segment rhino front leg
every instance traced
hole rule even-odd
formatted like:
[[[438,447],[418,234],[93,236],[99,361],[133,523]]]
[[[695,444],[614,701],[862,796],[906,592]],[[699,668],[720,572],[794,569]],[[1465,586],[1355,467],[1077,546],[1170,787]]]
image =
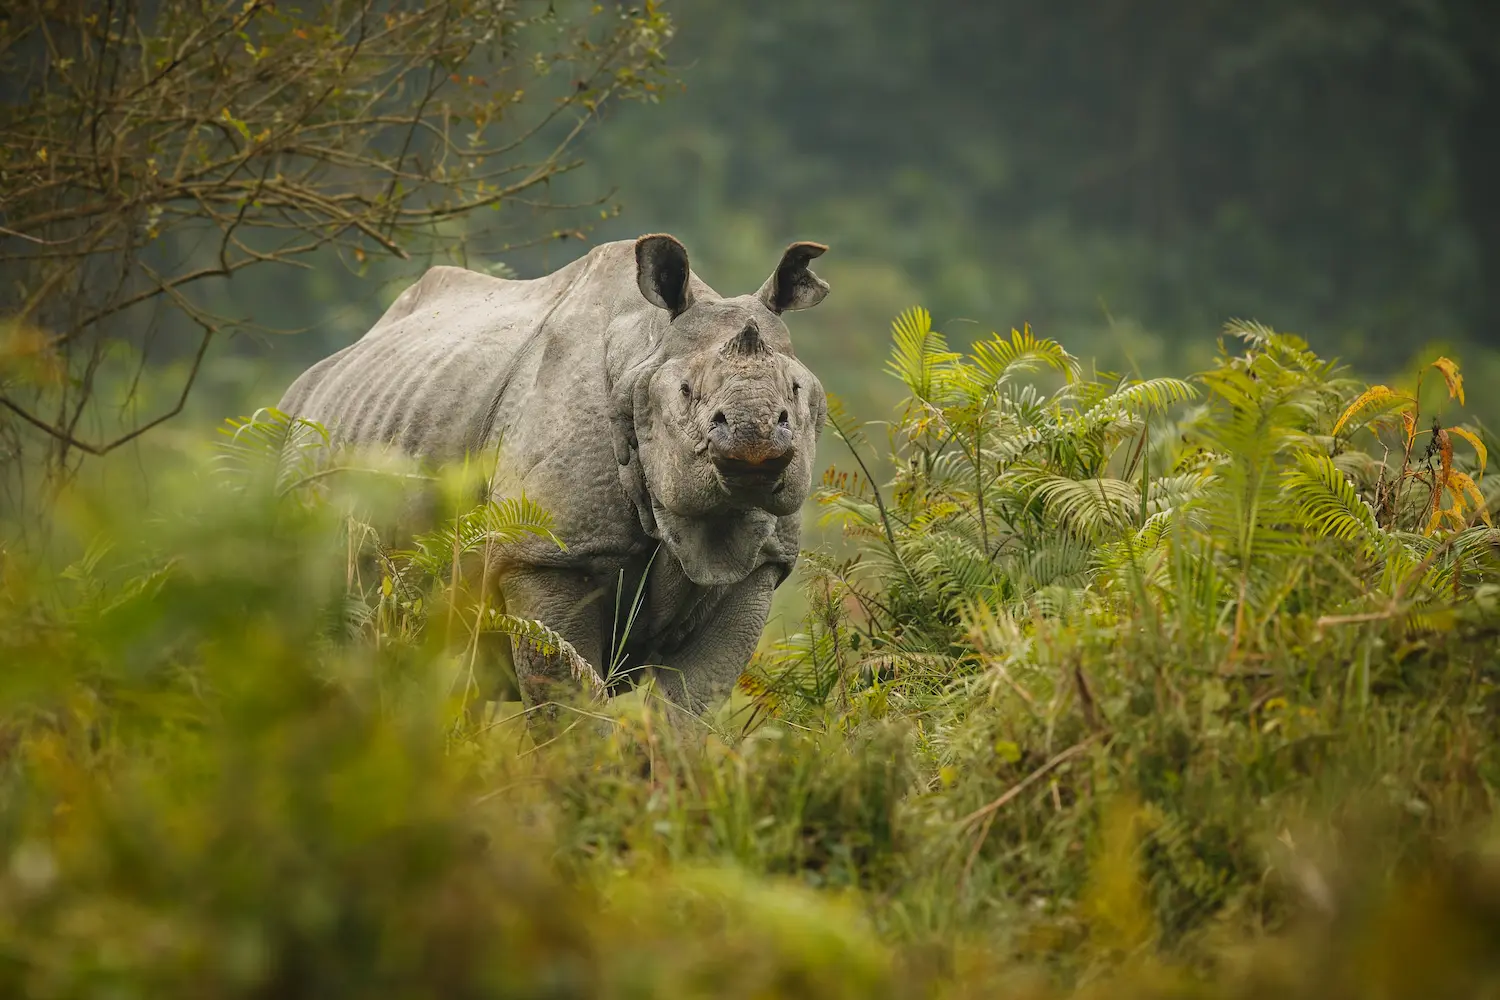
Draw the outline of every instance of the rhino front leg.
[[[730,692],[754,651],[767,621],[778,576],[778,566],[764,565],[725,593],[715,608],[679,648],[665,657],[666,665],[656,669],[658,683],[672,700],[694,714],[700,714],[720,703]]]
[[[556,569],[518,569],[507,573],[499,583],[508,615],[536,620],[565,639],[583,663],[563,652],[546,652],[520,636],[511,639],[512,661],[523,704],[530,715],[548,721],[557,719],[558,704],[576,700],[582,688],[578,674],[585,671],[597,673],[603,652],[607,590],[586,574]]]

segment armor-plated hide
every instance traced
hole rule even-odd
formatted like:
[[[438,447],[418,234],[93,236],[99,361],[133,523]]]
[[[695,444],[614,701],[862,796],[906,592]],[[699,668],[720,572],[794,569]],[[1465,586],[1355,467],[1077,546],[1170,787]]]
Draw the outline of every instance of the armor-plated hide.
[[[390,447],[438,464],[503,448],[490,491],[495,498],[525,494],[550,512],[565,549],[531,537],[501,546],[492,562],[508,611],[558,630],[598,670],[608,658],[622,572],[627,608],[649,560],[643,605],[627,647],[631,665],[657,665],[666,692],[696,712],[725,695],[752,653],[768,614],[772,591],[790,574],[799,549],[800,508],[811,490],[815,447],[827,414],[820,381],[795,358],[782,313],[815,305],[829,289],[806,265],[826,248],[794,243],[756,294],[722,298],[690,271],[686,251],[670,236],[654,235],[597,247],[579,260],[535,280],[504,280],[453,267],[435,267],[402,293],[364,338],[310,368],[286,391],[280,409],[325,424],[337,442]],[[542,659],[518,645],[512,654],[525,700],[535,703],[552,677]]]

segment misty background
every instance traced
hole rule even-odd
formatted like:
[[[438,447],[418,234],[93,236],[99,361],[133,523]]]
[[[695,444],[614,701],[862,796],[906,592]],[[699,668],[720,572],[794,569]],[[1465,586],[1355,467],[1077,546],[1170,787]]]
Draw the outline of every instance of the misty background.
[[[1208,363],[1225,320],[1248,317],[1296,333],[1370,377],[1401,377],[1433,344],[1460,357],[1472,385],[1500,383],[1493,318],[1500,303],[1500,9],[1488,0],[1286,0],[1264,3],[1071,0],[1043,5],[1012,0],[924,5],[894,0],[836,0],[814,4],[681,0],[666,5],[678,28],[668,52],[681,82],[657,103],[611,106],[581,148],[587,164],[552,187],[555,203],[603,201],[488,232],[483,212],[463,224],[469,266],[533,277],[570,261],[598,242],[665,230],[684,240],[696,271],[724,295],[754,290],[791,239],[816,239],[832,247],[816,267],[834,291],[818,309],[790,317],[796,349],[863,418],[882,418],[896,384],[881,373],[894,314],[921,303],[955,344],[1025,324],[1107,371],[1186,374]],[[219,404],[270,405],[300,368],[357,338],[426,264],[418,261],[386,263],[361,278],[349,261],[306,274],[257,273],[225,287],[235,309],[261,325],[300,333],[239,338],[217,366]],[[1476,392],[1481,417],[1500,413]],[[545,237],[586,226],[582,239]]]

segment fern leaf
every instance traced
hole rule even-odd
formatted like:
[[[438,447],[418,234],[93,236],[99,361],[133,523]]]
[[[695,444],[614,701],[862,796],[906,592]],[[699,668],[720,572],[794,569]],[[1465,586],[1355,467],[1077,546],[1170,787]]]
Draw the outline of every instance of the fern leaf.
[[[902,381],[915,399],[925,402],[935,402],[940,382],[940,367],[961,357],[956,353],[948,351],[943,335],[932,328],[930,312],[920,307],[912,307],[899,315],[893,323],[893,352],[886,369]]]
[[[581,684],[594,699],[601,699],[605,693],[605,683],[596,670],[564,637],[539,621],[503,613],[491,609],[479,624],[480,631],[504,634],[529,645],[546,655],[559,657],[567,667],[573,680]]]
[[[1463,556],[1486,549],[1500,552],[1500,530],[1488,524],[1484,526],[1475,526],[1460,533],[1454,540],[1454,550]]]
[[[1224,331],[1243,340],[1253,348],[1265,348],[1275,335],[1275,331],[1261,323],[1255,321],[1232,319],[1225,324]]]
[[[496,543],[513,541],[528,535],[552,542],[560,549],[566,551],[567,545],[552,532],[553,520],[550,513],[523,493],[518,497],[510,497],[488,503],[479,508],[481,523],[487,536],[486,540]]]
[[[528,536],[548,541],[564,550],[566,546],[553,532],[551,515],[523,494],[519,497],[489,501],[415,538],[416,551],[402,553],[432,576],[444,576],[454,557],[461,558],[478,550],[485,544],[503,544],[517,541]]]
[[[862,425],[849,413],[842,398],[835,393],[826,392],[828,422],[835,432],[852,450],[862,447],[868,447],[869,443],[863,431]]]
[[[279,494],[289,483],[307,479],[327,456],[332,441],[328,430],[317,422],[289,415],[275,408],[261,408],[247,418],[228,418],[217,431],[222,437],[214,463],[221,475],[241,485],[261,475],[269,475],[275,491]]]
[[[1285,486],[1311,528],[1321,537],[1332,537],[1347,541],[1370,542],[1379,531],[1373,511],[1330,457],[1320,454],[1299,455],[1297,466],[1285,477]]]
[[[1079,377],[1079,362],[1056,341],[1035,337],[1028,324],[1023,331],[1012,330],[1008,340],[995,333],[988,340],[976,342],[971,346],[970,355],[975,386],[982,391],[989,391],[1006,384],[1019,374],[1046,367],[1062,373],[1067,382],[1072,383]]]
[[[1049,512],[1055,515],[1065,524],[1088,536],[1129,524],[1139,505],[1138,489],[1133,482],[1111,478],[1072,479],[1062,476],[1048,475],[1040,478],[1033,495],[1042,500]]]
[[[1172,378],[1155,378],[1126,385],[1108,396],[1089,410],[1082,418],[1084,425],[1093,425],[1107,419],[1127,414],[1157,412],[1163,412],[1176,403],[1192,401],[1198,397],[1198,389],[1184,380]]]

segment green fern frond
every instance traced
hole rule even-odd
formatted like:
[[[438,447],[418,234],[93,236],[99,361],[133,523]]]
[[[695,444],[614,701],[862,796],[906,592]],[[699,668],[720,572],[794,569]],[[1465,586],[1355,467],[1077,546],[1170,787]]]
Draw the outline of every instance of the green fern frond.
[[[1080,589],[1063,585],[1051,585],[1036,591],[1026,602],[1027,609],[1034,614],[1047,618],[1062,619],[1066,620],[1075,618],[1086,608],[1088,601],[1086,592]]]
[[[824,489],[815,494],[815,500],[823,509],[817,520],[819,526],[838,525],[846,528],[852,525],[879,527],[881,523],[879,511],[875,504],[842,490]]]
[[[869,448],[869,442],[864,433],[861,423],[850,415],[842,398],[833,392],[826,392],[827,418],[829,426],[841,440],[852,449]]]
[[[1055,409],[1054,401],[1048,399],[1036,386],[1029,384],[1008,387],[997,399],[997,411],[1012,420],[1017,427],[1035,433],[1047,422],[1050,410]]]
[[[1086,536],[1095,536],[1101,532],[1121,528],[1131,523],[1139,505],[1139,493],[1135,483],[1119,479],[1100,477],[1078,480],[1056,475],[1042,475],[1036,482],[1033,494],[1043,502],[1048,513],[1064,525]]]
[[[1500,555],[1500,528],[1494,528],[1483,525],[1475,525],[1458,534],[1452,541],[1453,549],[1461,555],[1470,555],[1478,553],[1484,553],[1492,555]]]
[[[594,700],[602,700],[606,693],[605,682],[596,669],[561,635],[537,620],[519,617],[490,609],[478,624],[480,631],[508,635],[514,640],[526,643],[543,654],[560,658],[567,667],[572,679],[580,684]]]
[[[799,565],[808,584],[821,583],[841,588],[855,598],[868,611],[882,606],[866,576],[878,583],[881,574],[872,571],[872,567],[866,564],[862,556],[838,560],[822,552],[806,550],[799,555]]]
[[[528,537],[540,538],[566,550],[566,545],[552,532],[553,522],[550,514],[533,501],[523,495],[484,503],[437,527],[414,538],[415,550],[398,553],[436,578],[445,575],[453,559],[463,557],[477,551],[485,544],[506,544]]]
[[[219,473],[241,489],[257,478],[268,477],[271,489],[279,495],[291,484],[308,480],[328,458],[332,444],[329,432],[322,424],[300,417],[293,417],[275,408],[261,408],[247,418],[228,418],[218,430],[221,438],[213,463]]]
[[[960,358],[960,354],[949,351],[942,333],[932,328],[930,312],[920,307],[912,307],[899,315],[893,323],[893,351],[886,370],[901,380],[915,399],[922,402],[940,402],[939,391],[942,387],[942,367]]]
[[[1213,483],[1213,476],[1202,469],[1180,474],[1160,476],[1150,480],[1147,491],[1146,511],[1149,517],[1168,512],[1200,500],[1206,496]]]
[[[1259,348],[1264,349],[1275,335],[1275,331],[1263,324],[1256,321],[1237,319],[1232,319],[1225,323],[1223,328],[1225,333],[1243,340],[1253,348]]]
[[[973,401],[984,397],[1007,385],[1018,375],[1048,368],[1062,373],[1067,383],[1074,383],[1079,376],[1080,368],[1078,361],[1054,340],[1035,338],[1028,324],[1023,331],[1012,330],[1009,339],[993,333],[990,339],[973,343],[968,360],[954,367],[953,380],[956,388]]]
[[[772,642],[764,653],[756,657],[750,671],[768,693],[777,699],[804,708],[823,705],[837,688],[842,666],[837,655],[837,633],[824,627],[789,634]]]
[[[1090,426],[1124,416],[1164,412],[1175,404],[1195,401],[1200,391],[1188,381],[1174,378],[1155,378],[1149,380],[1134,382],[1122,387],[1091,407],[1081,418],[1083,425]]]
[[[1054,535],[1029,548],[1007,564],[1007,569],[1015,583],[1017,591],[1022,594],[1057,585],[1080,588],[1087,584],[1090,570],[1096,551],[1091,543],[1066,535]]]
[[[1331,458],[1320,454],[1303,454],[1298,456],[1296,466],[1285,475],[1284,486],[1296,504],[1307,526],[1321,537],[1330,537],[1371,546],[1379,532],[1374,512]]]

